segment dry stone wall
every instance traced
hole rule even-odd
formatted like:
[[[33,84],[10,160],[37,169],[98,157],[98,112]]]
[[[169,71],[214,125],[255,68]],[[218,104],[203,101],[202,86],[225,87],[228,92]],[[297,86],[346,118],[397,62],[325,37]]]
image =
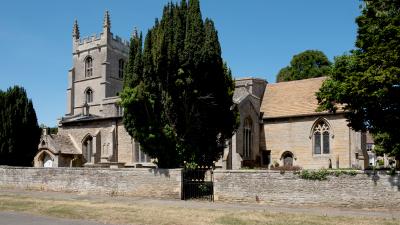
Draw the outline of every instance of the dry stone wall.
[[[400,174],[389,176],[384,173],[360,172],[356,176],[342,175],[338,177],[330,176],[326,181],[314,181],[301,179],[298,175],[288,172],[282,174],[278,171],[254,170],[214,170],[214,189],[215,201],[230,202],[256,203],[270,205],[277,205],[301,207],[301,206],[332,207],[381,208],[400,209]],[[78,168],[36,168],[0,167],[0,187],[12,187],[54,191],[75,192],[89,194],[112,194],[153,198],[180,199],[181,185],[181,169],[173,169],[125,168],[120,169]]]
[[[214,172],[214,178],[215,184],[214,188],[215,194],[215,199],[219,201],[226,201],[256,203],[256,202],[277,205],[293,205],[295,206],[302,205],[339,207],[376,208],[395,208],[400,209],[400,175],[390,176],[383,173],[379,173],[375,175],[371,172],[361,172],[355,176],[346,175],[342,175],[338,177],[330,176],[324,181],[314,181],[301,179],[298,175],[288,172],[282,174],[278,171],[246,171],[242,170],[232,171],[217,171]]]
[[[146,168],[124,169],[109,169],[87,168],[28,168],[6,167],[0,167],[0,186],[45,190],[71,192],[76,192],[88,194],[96,193],[118,195],[159,198],[176,199],[180,199],[181,177],[181,169],[154,169]]]

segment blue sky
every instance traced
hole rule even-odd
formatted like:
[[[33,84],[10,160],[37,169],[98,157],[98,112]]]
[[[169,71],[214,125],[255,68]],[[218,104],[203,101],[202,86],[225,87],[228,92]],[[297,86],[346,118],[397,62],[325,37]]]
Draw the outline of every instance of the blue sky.
[[[13,85],[23,86],[32,100],[38,117],[38,122],[51,126],[56,126],[56,120],[65,114],[66,102],[67,72],[71,68],[72,54],[72,27],[74,19],[78,20],[82,37],[101,32],[104,11],[109,9],[111,17],[112,32],[128,40],[135,26],[145,33],[154,23],[155,18],[161,16],[162,8],[169,0],[70,0],[66,1],[40,0],[30,1],[14,0],[1,2],[0,25],[0,89],[4,90]],[[357,27],[354,21],[360,13],[359,0],[254,0],[250,1],[238,0],[201,0],[202,16],[213,19],[218,30],[224,58],[232,70],[235,77],[253,76],[263,78],[274,84],[276,75],[281,68],[288,65],[292,56],[308,49],[322,50],[332,61],[334,56],[340,55],[354,48]]]

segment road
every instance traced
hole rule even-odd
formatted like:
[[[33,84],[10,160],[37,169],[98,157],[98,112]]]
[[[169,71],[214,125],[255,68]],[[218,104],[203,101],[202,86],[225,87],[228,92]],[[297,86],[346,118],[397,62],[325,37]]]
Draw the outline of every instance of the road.
[[[98,223],[86,221],[76,220],[62,219],[39,216],[16,212],[0,212],[0,225],[105,225],[102,223]]]

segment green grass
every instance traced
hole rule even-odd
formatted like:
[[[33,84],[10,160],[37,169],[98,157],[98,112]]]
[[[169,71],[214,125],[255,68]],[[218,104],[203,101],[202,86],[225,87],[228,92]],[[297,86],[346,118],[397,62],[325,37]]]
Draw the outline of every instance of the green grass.
[[[51,199],[44,197],[29,197],[17,195],[14,196],[0,195],[0,211],[14,211],[61,218],[79,219],[96,221],[104,223],[129,224],[185,225],[189,224],[206,225],[210,224],[223,225],[285,225],[289,224],[298,225],[315,225],[319,224],[334,225],[373,225],[378,224],[391,225],[400,224],[400,220],[376,218],[370,218],[342,216],[318,216],[309,214],[293,213],[275,213],[252,210],[226,209],[193,208],[181,206],[170,206],[158,203],[146,203],[124,202],[112,200],[106,200],[102,199],[101,201],[74,199],[63,200]]]

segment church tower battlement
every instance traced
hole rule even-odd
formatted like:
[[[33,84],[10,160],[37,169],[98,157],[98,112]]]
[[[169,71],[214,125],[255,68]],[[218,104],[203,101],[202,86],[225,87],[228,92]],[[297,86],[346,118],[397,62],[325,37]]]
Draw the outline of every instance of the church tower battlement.
[[[82,115],[93,115],[99,117],[105,117],[120,116],[120,111],[116,103],[118,100],[118,93],[122,90],[123,80],[123,72],[129,53],[129,42],[116,35],[111,32],[111,22],[109,13],[107,10],[104,16],[103,25],[103,29],[101,33],[92,35],[88,37],[81,37],[77,19],[75,20],[72,32],[72,67],[69,71],[68,77],[67,100],[67,107],[66,118],[76,117]]]

